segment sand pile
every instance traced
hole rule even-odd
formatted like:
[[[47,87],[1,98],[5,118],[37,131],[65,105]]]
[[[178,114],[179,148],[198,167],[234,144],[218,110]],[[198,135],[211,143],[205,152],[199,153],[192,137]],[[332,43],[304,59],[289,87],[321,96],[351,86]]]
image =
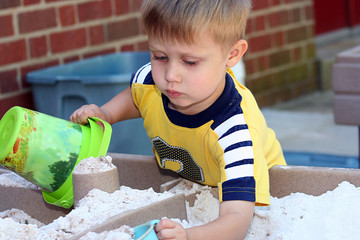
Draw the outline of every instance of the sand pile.
[[[174,192],[156,193],[152,189],[142,190],[132,189],[122,185],[120,189],[110,194],[94,188],[79,202],[79,206],[64,217],[60,217],[49,224],[45,225],[32,218],[22,211],[17,209],[8,210],[0,213],[0,239],[68,239],[90,226],[95,225],[114,215],[130,209],[135,209],[172,196],[176,193],[198,192],[196,201],[192,207],[187,203],[188,220],[172,219],[180,223],[186,228],[208,223],[218,217],[219,205],[218,201],[211,193],[211,188],[194,184],[180,184],[171,190]],[[247,240],[276,239],[298,240],[303,239],[325,239],[329,240],[348,239],[357,239],[360,235],[360,229],[357,225],[357,220],[360,215],[360,207],[358,203],[360,196],[360,189],[347,182],[342,182],[335,190],[327,192],[320,196],[313,196],[300,193],[295,193],[282,198],[271,198],[271,207],[256,207],[253,221],[248,233]],[[89,233],[81,239],[87,240],[98,239],[133,239],[133,229],[123,225],[120,229],[99,234]],[[25,180],[15,174],[0,174],[1,182],[7,182],[7,178],[19,185],[28,187]]]
[[[75,167],[73,171],[73,173],[80,173],[85,174],[92,173],[96,173],[108,171],[112,169],[117,168],[112,163],[112,158],[109,156],[99,156],[101,157],[97,158],[92,157],[84,159],[78,163]]]
[[[360,196],[360,188],[358,188],[348,182],[342,182],[337,188],[332,191],[328,191],[320,196],[313,196],[300,193],[295,193],[282,198],[271,198],[271,205],[267,207],[260,207],[256,208],[254,219],[248,234],[247,240],[269,239],[270,240],[280,239],[287,240],[314,239],[318,240],[359,239],[360,233],[360,229],[357,225],[358,219],[360,215],[360,207],[358,203]]]
[[[168,192],[162,193],[156,193],[153,189],[141,190],[133,189],[121,185],[120,189],[110,194],[106,192],[96,189],[91,190],[79,203],[78,207],[74,209],[67,215],[54,220],[51,224],[45,225],[33,219],[25,213],[16,209],[11,209],[12,215],[8,211],[0,213],[0,239],[40,239],[44,240],[49,239],[68,239],[75,235],[92,226],[100,223],[104,221],[108,218],[129,210],[140,208],[173,196],[173,194]],[[110,233],[113,235],[118,233]],[[133,231],[130,228],[129,232]],[[117,231],[122,233],[124,231]],[[129,229],[125,227],[124,229]]]

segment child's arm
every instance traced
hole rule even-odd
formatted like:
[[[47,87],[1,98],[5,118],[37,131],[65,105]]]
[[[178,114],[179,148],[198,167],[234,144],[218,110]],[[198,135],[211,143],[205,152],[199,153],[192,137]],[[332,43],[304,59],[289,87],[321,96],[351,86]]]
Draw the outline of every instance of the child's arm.
[[[213,239],[220,239],[224,240],[231,239],[244,239],[246,236],[253,217],[254,209],[254,203],[245,201],[226,201],[220,204],[220,209],[219,218],[205,225],[191,228],[185,229],[179,224],[167,219],[162,220],[157,224],[155,229],[159,240],[165,239],[190,240],[199,240],[204,239],[208,240]]]
[[[70,120],[77,123],[84,124],[88,123],[88,117],[97,117],[110,123],[113,124],[119,121],[131,119],[140,117],[139,111],[135,105],[133,101],[130,86],[128,88],[121,92],[101,107],[93,104],[85,105],[78,109],[74,111],[70,117]]]

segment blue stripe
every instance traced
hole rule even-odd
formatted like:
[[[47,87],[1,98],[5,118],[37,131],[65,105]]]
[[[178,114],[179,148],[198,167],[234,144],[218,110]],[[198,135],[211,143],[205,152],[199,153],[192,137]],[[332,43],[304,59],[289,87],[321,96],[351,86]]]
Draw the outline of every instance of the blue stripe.
[[[222,185],[222,197],[223,201],[238,200],[243,200],[248,201],[255,202],[255,179],[252,177],[245,177],[241,178],[233,179],[223,182]]]
[[[238,148],[250,146],[254,145],[252,143],[252,141],[242,141],[244,142],[239,142],[231,145],[227,147],[224,151],[225,152],[227,152]]]
[[[241,96],[235,87],[234,81],[232,77],[227,73],[226,76],[226,84],[223,95],[227,98],[226,102],[221,104],[217,110],[219,112],[214,112],[213,117],[214,115],[214,121],[212,125],[211,126],[212,129],[215,129],[220,125],[233,116],[237,114],[241,114],[242,112],[240,105],[242,98]],[[228,126],[231,127],[233,126]]]
[[[135,75],[137,73],[133,73],[131,77],[130,83],[130,87],[134,82],[132,81],[134,81]]]
[[[254,160],[252,159],[243,159],[232,163],[225,166],[225,169],[237,166],[248,164],[253,164],[254,162]]]
[[[152,76],[152,72],[150,71],[145,78],[144,83],[144,84],[149,85],[154,85],[154,82]]]
[[[240,124],[242,125],[237,125],[232,127],[219,138],[220,139],[237,131],[245,130],[249,128],[248,127],[246,124]]]
[[[139,82],[138,81],[138,79],[140,74],[146,67],[150,65],[150,63],[149,63],[145,65],[140,68],[139,69],[133,76],[133,79],[131,80],[131,84]]]

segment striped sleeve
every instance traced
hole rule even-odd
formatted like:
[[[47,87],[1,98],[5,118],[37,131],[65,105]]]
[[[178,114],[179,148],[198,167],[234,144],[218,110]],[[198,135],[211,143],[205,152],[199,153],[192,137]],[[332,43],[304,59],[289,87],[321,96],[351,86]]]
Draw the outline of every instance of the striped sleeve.
[[[131,84],[137,83],[146,84],[149,82],[153,83],[152,78],[150,72],[151,74],[151,64],[149,63],[143,66],[134,74],[133,75],[131,80]]]
[[[219,143],[224,151],[225,171],[226,176],[225,180],[222,184],[222,201],[237,200],[255,201],[255,190],[254,167],[254,156],[253,145],[248,127],[245,121],[244,115],[242,113],[238,113],[225,121],[215,128],[214,131],[219,135]]]

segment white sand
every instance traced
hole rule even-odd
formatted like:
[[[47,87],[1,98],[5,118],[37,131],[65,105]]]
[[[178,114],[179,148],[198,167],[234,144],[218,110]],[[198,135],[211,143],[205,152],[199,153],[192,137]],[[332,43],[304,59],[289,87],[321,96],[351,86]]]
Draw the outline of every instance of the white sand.
[[[0,172],[0,184],[4,186],[15,187],[23,188],[40,189],[39,187],[32,183],[26,180],[20,176],[14,173],[9,171],[4,173]]]
[[[103,157],[105,156],[99,156],[101,157],[97,158],[92,157],[81,160],[75,167],[73,171],[73,173],[79,173],[86,174],[91,173],[104,172],[112,169],[116,167],[112,163],[112,158],[109,156]]]
[[[317,197],[301,193],[297,193],[281,198],[271,198],[271,207],[256,207],[253,221],[248,233],[247,240],[259,240],[266,239],[275,240],[279,239],[286,240],[314,239],[319,240],[358,239],[360,235],[360,229],[357,223],[360,215],[360,207],[358,203],[360,196],[360,189],[347,182],[343,182],[334,190]],[[111,194],[95,189],[89,192],[86,197],[80,200],[79,206],[64,217],[60,217],[48,225],[44,225],[20,210],[12,209],[0,213],[0,240],[15,239],[43,240],[52,239],[68,239],[75,234],[80,232],[126,210],[134,209],[171,197],[174,193],[167,192],[163,193],[156,193],[152,189],[138,190],[123,186],[120,189]],[[193,207],[187,205],[188,221],[180,219],[172,219],[179,222],[186,228],[205,224],[217,218],[219,209],[219,202],[211,193],[211,188],[197,184],[181,183],[172,190],[173,192],[189,194],[195,191],[199,193]],[[133,229],[126,226],[116,230],[99,234],[89,233],[81,240],[122,239],[127,240],[133,238]],[[9,183],[4,178],[9,177],[13,179],[14,175],[0,174],[2,181]],[[21,181],[27,181],[19,177],[16,181],[16,185],[25,186]]]
[[[110,240],[130,240],[134,239],[134,229],[127,226],[123,226],[119,228],[112,231],[107,231],[97,234],[99,233],[90,232],[79,239],[81,240],[99,240],[103,239]]]
[[[120,189],[111,194],[95,189],[91,190],[87,195],[87,196],[80,200],[78,207],[74,209],[64,217],[60,217],[47,225],[38,227],[37,225],[31,224],[24,224],[25,222],[32,223],[26,215],[24,220],[20,220],[4,212],[0,215],[6,216],[4,219],[0,217],[0,239],[67,239],[82,231],[102,222],[108,218],[129,210],[136,209],[173,196],[173,193],[156,193],[151,188],[146,190],[138,190],[123,186],[121,186]],[[33,234],[28,235],[29,231]]]
[[[335,190],[327,192],[320,196],[313,196],[300,193],[295,193],[282,198],[272,198],[270,207],[256,208],[255,216],[248,235],[247,239],[275,239],[292,240],[301,239],[334,240],[343,239],[359,239],[360,233],[360,229],[357,223],[360,215],[360,207],[358,203],[360,196],[360,189],[347,182],[342,182]]]
[[[7,219],[7,218],[11,219],[16,222],[22,224],[31,224],[35,225],[39,227],[43,226],[44,224],[39,221],[35,219],[34,219],[22,210],[16,209],[12,209],[1,212],[0,213],[0,219]]]

